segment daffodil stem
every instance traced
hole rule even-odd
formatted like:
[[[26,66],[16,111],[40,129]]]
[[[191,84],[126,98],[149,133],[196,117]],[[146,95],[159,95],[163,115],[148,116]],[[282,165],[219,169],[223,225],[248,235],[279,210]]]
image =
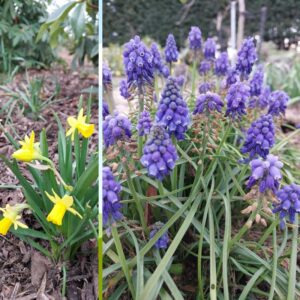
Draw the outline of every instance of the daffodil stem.
[[[63,264],[62,269],[63,273],[63,277],[62,292],[62,297],[64,298],[66,294],[66,289],[67,277],[67,273],[65,264]]]

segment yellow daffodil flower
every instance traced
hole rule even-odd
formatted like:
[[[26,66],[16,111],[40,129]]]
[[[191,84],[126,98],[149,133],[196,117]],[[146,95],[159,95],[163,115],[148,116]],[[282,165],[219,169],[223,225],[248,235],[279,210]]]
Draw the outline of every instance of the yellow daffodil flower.
[[[17,204],[11,207],[8,203],[5,208],[0,208],[0,209],[3,213],[3,217],[0,221],[0,234],[5,235],[6,235],[12,225],[13,225],[15,230],[19,227],[24,228],[28,228],[27,226],[19,221],[22,217],[18,214],[24,209],[29,207],[25,204]]]
[[[12,157],[20,161],[27,162],[34,160],[42,158],[39,147],[39,143],[35,143],[35,134],[33,130],[29,138],[26,134],[24,141],[20,141],[21,149],[20,149],[16,151],[12,154]]]
[[[45,192],[48,198],[54,203],[54,207],[53,208],[47,217],[47,221],[57,225],[60,226],[62,225],[62,221],[66,211],[68,211],[75,215],[76,215],[80,218],[82,218],[82,216],[73,208],[72,207],[74,201],[72,196],[66,195],[61,198],[52,190],[53,194],[54,195],[51,195],[46,192]]]
[[[81,133],[83,137],[88,138],[94,133],[94,124],[87,124],[86,121],[86,116],[83,115],[83,109],[81,109],[77,118],[77,119],[74,117],[68,117],[67,121],[70,127],[71,128],[67,131],[66,136],[72,135],[71,136],[72,141],[74,141],[74,137],[76,129],[77,129],[79,133]]]

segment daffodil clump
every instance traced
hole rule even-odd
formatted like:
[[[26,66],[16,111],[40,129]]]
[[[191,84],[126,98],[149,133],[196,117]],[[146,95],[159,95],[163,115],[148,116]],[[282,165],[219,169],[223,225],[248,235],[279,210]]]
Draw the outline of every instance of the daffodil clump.
[[[88,155],[88,138],[95,132],[95,125],[88,123],[89,118],[81,108],[77,117],[71,116],[67,119],[68,126],[66,133],[59,122],[58,147],[58,163],[54,164],[53,160],[49,155],[45,129],[40,133],[40,141],[36,141],[36,136],[34,131],[24,137],[23,141],[19,141],[20,147],[12,155],[13,161],[9,161],[6,157],[1,157],[18,179],[24,191],[26,203],[13,205],[7,204],[6,208],[0,208],[0,234],[5,235],[14,227],[14,232],[18,237],[23,238],[35,248],[36,244],[32,236],[46,239],[54,249],[51,254],[39,244],[38,249],[46,255],[54,255],[55,259],[59,259],[60,255],[70,257],[79,247],[72,243],[72,237],[82,242],[94,235],[96,231],[90,218],[97,218],[96,205],[98,201],[94,195],[97,188],[98,166],[98,155]],[[38,232],[34,229],[21,222],[22,213],[25,208],[29,210],[41,226]],[[28,181],[28,177],[23,176],[22,172],[18,165],[18,161],[26,164],[33,181]],[[67,243],[58,244],[57,240],[69,242]],[[13,137],[6,133],[11,141]],[[83,139],[74,137],[82,135]],[[74,236],[75,230],[79,234]],[[20,232],[18,228],[25,229]],[[64,238],[57,239],[60,235]],[[77,153],[72,154],[72,150]]]

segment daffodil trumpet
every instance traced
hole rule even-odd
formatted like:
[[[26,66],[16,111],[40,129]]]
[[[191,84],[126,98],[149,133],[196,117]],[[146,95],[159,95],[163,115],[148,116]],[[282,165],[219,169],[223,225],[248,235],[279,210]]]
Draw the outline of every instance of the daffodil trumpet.
[[[60,196],[56,194],[54,190],[52,190],[53,195],[48,194],[50,193],[45,192],[45,193],[50,200],[50,201],[54,203],[54,206],[50,212],[47,217],[47,221],[59,226],[61,226],[63,221],[64,216],[66,213],[68,211],[82,219],[82,216],[73,208],[72,208],[74,201],[73,197],[69,195],[65,195],[61,198]]]
[[[44,158],[41,153],[39,146],[39,143],[35,143],[35,135],[34,131],[32,131],[29,138],[26,134],[24,141],[18,141],[21,146],[21,148],[15,151],[11,156],[17,160],[25,162],[30,162],[34,160],[41,160]]]
[[[21,218],[20,213],[25,209],[30,207],[26,204],[17,204],[11,207],[8,203],[5,208],[0,208],[0,209],[3,213],[3,217],[0,221],[0,234],[5,235],[7,234],[11,227],[12,226],[13,226],[16,231],[18,227],[25,228],[29,228],[25,224],[19,221]]]
[[[83,109],[81,108],[78,115],[77,120],[74,116],[68,117],[67,121],[70,127],[71,128],[67,131],[66,136],[70,136],[71,134],[71,140],[74,141],[76,129],[84,138],[89,138],[94,132],[95,128],[94,124],[90,124],[86,123],[86,120],[87,116],[84,116],[83,113]]]

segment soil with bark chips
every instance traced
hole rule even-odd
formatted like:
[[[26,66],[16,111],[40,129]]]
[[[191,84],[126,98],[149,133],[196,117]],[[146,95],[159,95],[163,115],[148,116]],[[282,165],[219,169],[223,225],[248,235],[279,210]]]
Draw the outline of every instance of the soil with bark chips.
[[[40,299],[63,299],[61,294],[63,277],[61,264],[55,264],[19,239],[8,233],[6,237],[0,236],[0,299],[17,299],[21,300]],[[31,130],[35,130],[37,137],[43,128],[45,128],[49,146],[50,157],[57,162],[57,134],[58,128],[52,111],[56,112],[64,125],[68,116],[77,116],[79,99],[81,94],[86,101],[90,95],[82,90],[98,86],[98,78],[97,74],[72,72],[58,67],[50,70],[29,70],[28,74],[30,78],[37,77],[44,78],[43,99],[47,99],[53,92],[55,88],[55,80],[60,86],[60,93],[55,99],[59,100],[43,110],[39,119],[35,121],[16,107],[11,115],[12,122],[7,122],[4,129],[13,135],[17,140],[24,138],[25,134],[30,134]],[[90,240],[81,247],[75,260],[67,264],[67,290],[65,299],[80,300],[90,300],[97,299],[98,283],[97,240]],[[21,203],[25,201],[17,180],[0,159],[0,206],[3,207],[7,204]],[[0,131],[0,153],[9,158],[14,150],[4,133]],[[13,90],[17,88],[21,89],[26,82],[26,74],[18,74],[8,86]],[[98,97],[94,94],[91,123],[98,124]],[[35,229],[39,227],[27,210],[23,214],[24,221]],[[91,138],[90,150],[95,151],[98,146],[98,126]],[[0,90],[0,108],[4,106],[10,98],[4,92]],[[5,123],[6,115],[0,115],[1,124]]]

